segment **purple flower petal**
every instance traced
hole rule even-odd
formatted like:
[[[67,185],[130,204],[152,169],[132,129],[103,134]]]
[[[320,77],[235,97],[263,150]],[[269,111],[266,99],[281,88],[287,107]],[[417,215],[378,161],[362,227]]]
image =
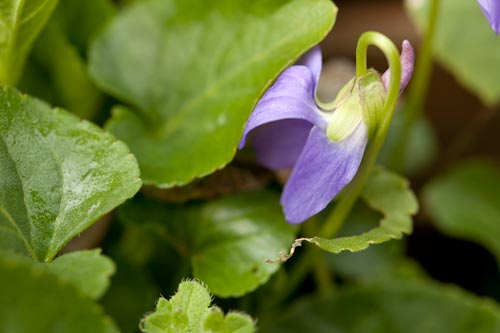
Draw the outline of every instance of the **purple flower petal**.
[[[248,133],[258,127],[264,124],[280,120],[289,119],[302,119],[319,126],[324,126],[326,123],[319,113],[314,97],[314,91],[315,85],[313,73],[308,67],[296,65],[289,68],[282,73],[272,87],[263,96],[255,108],[246,124],[242,138],[239,146],[240,150],[245,144]]]
[[[412,76],[414,67],[414,59],[415,57],[414,50],[411,44],[408,40],[404,40],[402,44],[402,50],[400,60],[402,73],[401,71],[401,80],[400,93],[403,92]],[[382,76],[382,82],[387,90],[390,80],[390,67]]]
[[[489,22],[491,27],[495,32],[498,35],[500,32],[500,1],[496,0],[478,0],[478,2],[484,14]]]
[[[324,130],[313,126],[305,146],[282,193],[281,202],[284,209],[286,220],[292,224],[300,223],[324,209],[330,202],[354,177],[361,162],[368,138],[368,130],[362,121],[348,137],[341,141],[335,142],[328,139]]]
[[[308,67],[312,73],[314,80],[314,87],[313,91],[315,91],[318,83],[322,68],[322,55],[321,50],[319,46],[316,46],[311,49],[299,59],[296,65],[302,65]]]
[[[251,139],[256,155],[258,162],[262,165],[270,169],[275,170],[293,168],[301,153],[313,125],[307,121],[296,119],[286,119],[286,120],[271,122],[258,127],[253,131]]]

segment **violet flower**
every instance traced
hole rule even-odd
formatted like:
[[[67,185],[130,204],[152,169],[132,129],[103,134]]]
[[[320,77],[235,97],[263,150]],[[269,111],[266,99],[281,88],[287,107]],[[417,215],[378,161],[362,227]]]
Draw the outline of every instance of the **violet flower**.
[[[500,33],[500,1],[498,0],[478,0],[478,2],[484,14],[488,20],[492,29],[494,30],[497,35]]]
[[[354,78],[340,91],[330,111],[316,101],[315,94],[322,66],[322,58],[320,48],[315,46],[299,60],[297,64],[286,69],[277,79],[273,86],[266,92],[258,103],[246,124],[239,148],[244,148],[248,134],[252,132],[251,140],[259,163],[272,170],[293,168],[291,175],[286,183],[280,200],[288,223],[300,223],[324,209],[329,203],[354,177],[360,165],[367,142],[376,129],[377,113],[383,108],[390,73],[386,72],[383,77],[371,69],[366,75]],[[405,88],[413,72],[414,54],[410,42],[404,41],[401,59],[402,69],[401,90]]]

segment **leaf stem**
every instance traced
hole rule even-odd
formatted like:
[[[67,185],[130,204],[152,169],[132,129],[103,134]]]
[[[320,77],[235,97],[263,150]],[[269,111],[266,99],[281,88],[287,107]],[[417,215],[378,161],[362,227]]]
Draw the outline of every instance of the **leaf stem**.
[[[402,128],[398,136],[399,138],[398,143],[395,148],[390,163],[392,168],[396,170],[401,170],[404,163],[406,149],[410,135],[410,130],[417,119],[421,116],[423,108],[423,104],[427,98],[429,82],[432,72],[432,56],[434,40],[435,38],[440,4],[440,0],[432,0],[432,4],[429,10],[429,17],[422,45],[421,45],[414,72],[411,85],[408,90],[408,96],[405,108],[403,124]]]

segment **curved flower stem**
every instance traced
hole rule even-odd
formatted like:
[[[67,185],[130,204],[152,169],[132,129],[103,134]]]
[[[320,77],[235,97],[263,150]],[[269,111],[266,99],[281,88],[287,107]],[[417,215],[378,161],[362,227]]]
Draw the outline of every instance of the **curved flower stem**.
[[[420,48],[411,84],[408,90],[408,95],[407,102],[405,106],[403,125],[401,130],[398,134],[399,140],[392,154],[390,163],[393,168],[397,170],[401,170],[405,159],[405,153],[409,138],[410,130],[414,123],[421,115],[424,103],[426,99],[428,91],[429,81],[432,71],[432,52],[439,12],[440,0],[433,0],[432,5],[429,10],[429,18],[425,33],[423,42]]]
[[[393,115],[397,100],[399,95],[401,75],[400,55],[394,44],[385,36],[376,32],[366,32],[359,38],[356,53],[356,72],[357,76],[364,75],[367,71],[367,50],[370,45],[377,46],[383,52],[386,57],[390,67],[391,75],[387,97],[384,106],[384,112],[385,116],[382,121],[364,157],[356,176],[344,191],[343,195],[326,221],[323,227],[320,231],[319,236],[325,238],[332,238],[337,232],[341,226],[361,192],[385,140]]]
[[[401,71],[400,56],[398,51],[394,44],[385,36],[376,32],[366,32],[359,38],[356,53],[357,60],[356,67],[356,72],[357,76],[364,75],[367,71],[367,50],[370,45],[376,46],[382,50],[390,66],[391,74],[388,92],[383,111],[384,117],[378,128],[372,141],[365,154],[362,162],[357,174],[353,180],[344,190],[341,197],[324,223],[318,234],[319,237],[330,239],[334,237],[341,227],[351,210],[354,204],[361,193],[386,137],[393,115],[400,89]],[[312,267],[315,261],[314,256],[320,250],[315,247],[308,247],[305,252],[295,265],[289,276],[288,288],[284,290],[284,293],[279,297],[278,301],[284,300],[298,287]]]

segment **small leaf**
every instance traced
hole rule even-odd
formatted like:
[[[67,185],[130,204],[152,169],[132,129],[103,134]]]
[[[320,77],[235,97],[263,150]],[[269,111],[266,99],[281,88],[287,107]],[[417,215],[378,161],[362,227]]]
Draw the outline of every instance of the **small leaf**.
[[[279,73],[307,50],[322,40],[335,22],[336,8],[330,0],[263,0],[259,1],[231,0],[148,0],[133,4],[119,14],[95,41],[90,53],[90,70],[97,83],[106,91],[131,105],[129,108],[117,106],[107,126],[117,137],[125,141],[138,158],[145,183],[163,187],[186,184],[195,178],[205,176],[226,165],[233,157],[242,134],[243,126],[260,95]]]
[[[52,263],[46,264],[49,269],[60,279],[71,283],[76,286],[85,295],[93,299],[97,299],[101,297],[107,289],[110,283],[109,278],[115,271],[115,267],[112,261],[108,258],[100,254],[100,250],[86,250],[65,254],[55,259]]]
[[[254,324],[252,318],[244,314],[234,312],[228,313],[225,317],[219,309],[216,309],[207,316],[204,327],[205,331],[217,333],[250,333],[255,332]]]
[[[270,276],[279,269],[279,265],[265,263],[266,259],[283,250],[292,242],[295,235],[295,228],[285,222],[282,214],[278,196],[272,192],[258,191],[229,196],[203,204],[184,206],[163,205],[146,201],[134,200],[119,209],[120,220],[151,226],[155,233],[167,241],[182,254],[190,256],[194,277],[204,281],[213,293],[220,297],[240,296],[253,290],[268,280]]]
[[[178,311],[180,310],[184,312],[188,323],[188,331],[201,332],[203,325],[203,321],[207,311],[211,303],[211,296],[208,290],[204,286],[197,282],[193,281],[184,282],[179,285],[178,292],[168,301],[164,300],[164,303],[168,303],[170,310]],[[156,309],[160,309],[161,306],[160,301]]]
[[[406,245],[404,241],[388,242],[371,246],[363,251],[357,252],[350,252],[346,251],[334,256],[327,256],[327,259],[335,273],[344,278],[354,279],[356,282],[369,283],[376,281],[384,281],[398,279],[422,279],[426,277],[423,268],[420,267],[417,262],[405,256],[406,249]],[[364,205],[359,204],[354,207],[339,233],[340,237],[353,235],[362,233],[374,227],[380,219],[380,215]]]
[[[375,210],[381,212],[384,216],[380,222],[380,226],[359,235],[347,237],[341,237],[333,239],[327,239],[319,237],[315,237],[305,240],[315,244],[324,250],[334,253],[339,253],[346,250],[353,252],[360,251],[366,249],[369,245],[382,243],[394,239],[398,239],[402,238],[403,234],[408,234],[412,232],[412,220],[411,216],[417,212],[418,208],[418,203],[413,193],[408,187],[408,181],[403,177],[380,168],[375,168],[370,176],[361,196],[368,205]]]
[[[5,84],[15,84],[21,73],[27,56],[35,39],[46,23],[56,5],[59,0],[1,0],[0,9],[0,83]]]
[[[486,104],[491,106],[500,103],[500,86],[497,81],[500,74],[500,64],[498,60],[500,56],[500,41],[490,27],[488,22],[481,10],[477,1],[469,0],[441,0],[439,6],[439,15],[437,19],[437,26],[434,44],[434,51],[437,58],[444,67],[448,68],[463,85],[477,95]],[[421,29],[424,29],[428,21],[429,10],[432,0],[406,0],[407,7],[410,15]]]
[[[209,291],[202,285],[195,281],[187,281],[181,283],[177,293],[169,300],[162,298],[158,301],[156,311],[145,318],[142,323],[142,331],[148,333],[180,333],[201,332],[224,333],[250,333],[255,332],[255,328],[252,319],[247,315],[236,313],[230,313],[224,317],[220,310],[215,307],[210,307],[211,301],[211,297]]]
[[[79,119],[60,109],[52,110],[47,104],[27,96],[23,96],[13,89],[5,87],[0,90],[0,239],[9,241],[0,242],[0,249],[21,251],[41,261],[51,261],[64,244],[90,226],[100,217],[135,194],[141,185],[137,162],[126,146],[91,123]]]
[[[102,309],[88,298],[81,295],[74,286],[59,279],[43,265],[25,257],[22,257],[8,253],[2,253],[0,260],[0,331],[12,333],[45,333],[49,332],[94,333],[111,333],[117,331],[110,319],[103,315]]]
[[[500,260],[500,222],[500,167],[492,162],[484,160],[471,160],[457,165],[425,186],[423,193],[423,199],[426,210],[431,216],[437,227],[443,232],[451,236],[476,242],[486,247]]]
[[[290,309],[286,310],[281,318],[273,319],[274,323],[266,325],[262,324],[260,332],[265,333],[333,332],[354,333],[459,333],[479,332],[484,333],[495,333],[500,331],[500,309],[497,304],[489,300],[477,297],[455,287],[428,282],[392,282],[391,283],[344,288],[330,297],[319,297],[301,300]]]

